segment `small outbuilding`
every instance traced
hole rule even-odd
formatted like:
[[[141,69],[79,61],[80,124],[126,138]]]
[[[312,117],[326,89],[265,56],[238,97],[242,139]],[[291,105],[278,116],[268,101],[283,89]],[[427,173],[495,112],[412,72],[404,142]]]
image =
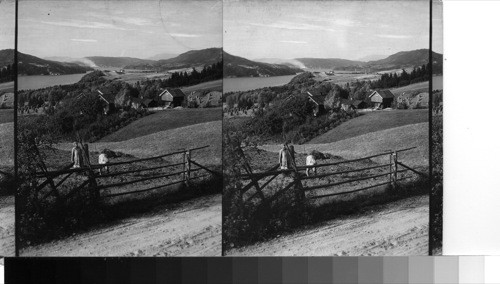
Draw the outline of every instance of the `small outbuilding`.
[[[374,106],[376,108],[386,108],[391,107],[392,104],[394,100],[394,94],[389,90],[377,90],[372,92],[369,96],[369,98],[371,102]]]
[[[162,91],[159,95],[159,99],[162,103],[164,107],[175,107],[182,106],[185,104],[186,98],[185,100],[186,96],[180,89],[176,88],[166,88],[166,89]]]

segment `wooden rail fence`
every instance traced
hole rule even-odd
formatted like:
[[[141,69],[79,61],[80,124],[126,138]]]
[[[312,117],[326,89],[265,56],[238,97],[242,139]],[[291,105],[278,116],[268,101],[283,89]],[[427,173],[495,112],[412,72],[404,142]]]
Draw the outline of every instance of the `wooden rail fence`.
[[[72,168],[72,164],[68,165],[61,169],[50,171],[42,163],[41,172],[36,173],[36,177],[41,181],[36,187],[36,193],[41,194],[43,190],[42,198],[45,199],[50,196],[54,196],[59,201],[67,200],[80,191],[84,190],[88,190],[91,196],[96,200],[103,198],[107,198],[140,193],[183,183],[188,185],[194,180],[213,175],[219,176],[221,174],[204,166],[192,159],[192,152],[210,147],[210,145],[178,151],[153,157],[102,164],[92,164],[87,144],[82,144],[83,154],[83,165],[79,168]],[[157,166],[127,170],[115,171],[103,174],[98,174],[97,171],[106,167],[110,168],[123,165],[131,164],[135,164],[146,161],[158,160],[164,162],[162,158],[174,156],[181,156],[181,161],[168,164],[162,164]],[[115,193],[101,194],[106,189],[126,186],[152,180],[157,180],[164,178],[172,178],[173,180],[166,183],[136,190]],[[174,168],[173,172],[159,174],[155,173],[150,176],[146,176],[130,180],[107,183],[102,182],[113,177],[124,177],[125,175]],[[73,175],[84,176],[84,180],[75,186],[70,186],[69,192],[63,195],[60,192],[65,182]],[[196,176],[192,174],[202,171],[205,172]]]
[[[289,190],[294,189],[301,200],[306,198],[305,192],[312,192],[318,189],[335,187],[337,186],[356,183],[360,181],[374,180],[384,177],[388,177],[385,181],[346,191],[337,192],[318,195],[312,195],[307,198],[313,199],[349,194],[363,191],[377,187],[388,185],[396,186],[398,182],[414,176],[403,176],[402,173],[409,172],[416,174],[420,176],[428,177],[427,175],[399,161],[400,153],[415,149],[418,147],[411,147],[409,148],[392,151],[388,151],[378,154],[360,158],[331,163],[319,164],[311,166],[297,166],[292,169],[282,170],[278,170],[279,165],[276,165],[262,172],[256,173],[249,173],[241,175],[241,179],[249,181],[241,190],[242,197],[248,191],[254,187],[255,193],[243,199],[245,203],[250,202],[256,197],[260,197],[262,206],[267,206],[281,195]],[[389,162],[384,164],[346,170],[335,171],[309,176],[305,176],[301,173],[309,168],[321,168],[353,163],[387,155]],[[349,173],[366,171],[387,168],[387,172],[351,179],[310,186],[305,186],[304,181],[314,179],[319,180],[323,178],[338,175],[344,175]],[[292,177],[292,181],[285,185],[270,197],[266,197],[264,190],[278,175],[286,175]]]

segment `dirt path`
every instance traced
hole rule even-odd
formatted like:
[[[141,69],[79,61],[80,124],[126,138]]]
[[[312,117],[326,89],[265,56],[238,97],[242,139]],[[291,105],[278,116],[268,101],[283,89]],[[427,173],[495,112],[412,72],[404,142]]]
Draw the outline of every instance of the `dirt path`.
[[[0,256],[14,256],[15,252],[15,230],[14,232],[15,224],[15,215],[14,196],[0,196]]]
[[[21,251],[21,255],[26,256],[165,256],[221,256],[221,195],[211,195],[184,202],[173,208],[162,208],[154,213],[137,217],[125,219],[116,224],[110,225],[85,233],[76,235],[69,238],[27,248]]]
[[[319,225],[293,233],[284,235],[269,241],[242,248],[234,249],[225,254],[230,255],[267,256],[297,256],[306,255],[310,256],[367,255],[428,255],[429,196],[418,196],[383,205],[367,207],[365,212],[359,214],[325,222]]]

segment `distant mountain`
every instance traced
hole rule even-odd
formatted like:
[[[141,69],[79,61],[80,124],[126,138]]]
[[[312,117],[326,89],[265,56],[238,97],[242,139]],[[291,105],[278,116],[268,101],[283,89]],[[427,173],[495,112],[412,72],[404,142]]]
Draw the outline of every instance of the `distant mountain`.
[[[9,65],[13,64],[14,60],[14,49],[3,49],[5,50],[0,50],[0,68],[2,68],[8,65]]]
[[[372,61],[367,62],[366,65],[372,68],[380,70],[385,69],[392,69],[405,67],[418,66],[428,63],[429,57],[429,49],[418,49],[420,50],[407,51],[399,52],[388,57],[380,60]],[[442,62],[442,54],[440,54],[433,52],[433,57],[434,61]]]
[[[104,68],[126,68],[129,66],[135,66],[133,65],[142,66],[146,66],[154,64],[157,61],[136,58],[130,57],[116,57],[96,56],[84,57],[93,62],[96,66]],[[149,69],[151,68],[146,68]]]
[[[254,59],[253,61],[271,64],[277,64],[286,65],[290,67],[299,68],[306,68],[306,66],[301,62],[295,59],[289,59],[271,58],[261,58],[257,59]]]
[[[86,66],[94,68],[96,68],[98,67],[95,63],[90,60],[86,58],[78,58],[66,57],[58,56],[54,56],[52,57],[46,57],[43,59],[47,60],[61,62],[69,63],[73,63],[77,64],[81,66]]]
[[[296,58],[296,60],[304,64],[307,68],[312,69],[341,69],[347,67],[359,67],[363,66],[366,62],[342,59],[336,58]]]
[[[93,70],[92,68],[84,66],[74,63],[63,62],[59,62],[48,60],[43,59],[30,55],[18,52],[18,75],[54,75],[75,74],[84,73]]]
[[[155,61],[159,60],[163,60],[173,58],[179,55],[180,54],[164,53],[160,53],[162,54],[158,54],[148,58],[146,59],[151,60],[155,60]]]
[[[223,51],[224,77],[266,77],[270,76],[293,75],[303,71],[298,68],[280,64],[272,64],[253,61],[246,59],[242,57],[234,56]]]
[[[296,60],[304,64],[306,68],[313,69],[352,70],[359,70],[360,68],[370,70],[371,72],[378,71],[395,69],[416,66],[420,66],[428,62],[429,52],[428,48],[416,50],[399,52],[379,60],[365,61],[357,61],[334,58],[296,58]],[[433,60],[437,63],[442,62],[442,54],[433,53]]]
[[[222,48],[207,48],[209,49],[196,50],[192,50],[181,54],[177,56],[172,58],[155,61],[150,60],[151,62],[144,63],[132,64],[125,66],[125,68],[130,69],[149,69],[159,71],[163,71],[195,67],[200,67],[213,64],[218,62],[222,60]]]
[[[364,56],[358,59],[358,61],[364,61],[362,62],[373,61],[383,59],[387,57],[387,55],[383,55],[373,54],[374,55],[370,55]]]

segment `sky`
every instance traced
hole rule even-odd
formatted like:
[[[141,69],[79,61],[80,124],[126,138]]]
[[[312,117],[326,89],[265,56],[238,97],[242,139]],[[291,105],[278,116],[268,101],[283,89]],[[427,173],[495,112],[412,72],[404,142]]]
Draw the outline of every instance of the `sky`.
[[[303,57],[328,58],[339,58],[355,60],[374,55],[390,55],[400,51],[414,50],[429,47],[429,34],[430,10],[428,1],[278,1],[261,1],[257,4],[249,1],[224,0],[224,50],[231,54],[251,59],[268,58],[276,58],[287,59]],[[442,53],[441,47],[435,51]]]
[[[24,0],[19,2],[18,33],[18,51],[44,58],[55,56],[78,58],[89,56],[122,56],[142,58],[146,58],[163,53],[179,54],[191,50],[222,46],[222,2],[209,0],[203,1],[160,0],[150,1],[120,1],[116,0],[90,1],[65,0],[59,1],[34,1]]]
[[[0,3],[0,50],[7,49],[14,49],[15,39],[15,4],[14,0],[2,0]]]

